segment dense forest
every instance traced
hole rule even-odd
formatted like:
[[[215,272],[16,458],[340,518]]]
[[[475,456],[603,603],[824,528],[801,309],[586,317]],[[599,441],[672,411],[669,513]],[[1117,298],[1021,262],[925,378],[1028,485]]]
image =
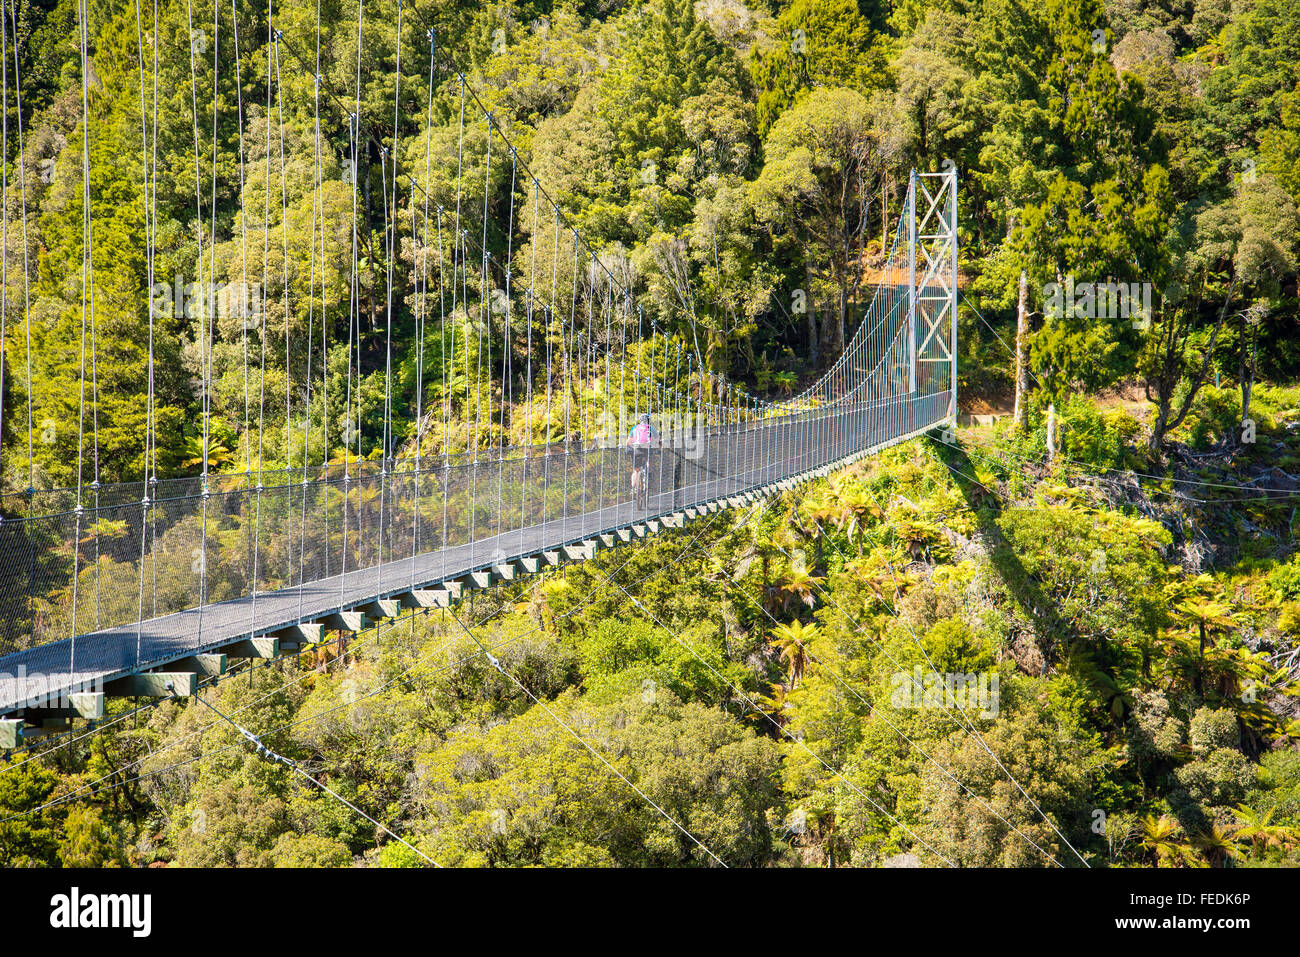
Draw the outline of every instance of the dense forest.
[[[0,765],[0,865],[413,866],[638,866],[712,865],[1267,866],[1300,864],[1300,564],[1293,545],[1300,484],[1300,211],[1300,3],[1295,0],[797,0],[504,3],[293,0],[269,12],[247,4],[6,1],[3,360],[0,364],[0,490],[21,504],[24,491],[361,457],[460,450],[500,437],[465,427],[421,430],[416,412],[444,397],[440,329],[419,324],[417,190],[454,202],[456,143],[489,134],[460,117],[469,88],[513,144],[528,174],[475,167],[488,252],[519,270],[553,254],[533,176],[656,324],[711,372],[773,398],[797,392],[840,354],[879,278],[912,169],[959,171],[959,425],[903,444],[780,497],[480,595],[452,610],[395,621],[220,681],[202,695],[398,835],[392,836],[249,747],[236,730],[198,703],[115,701],[98,731],[39,742]],[[153,307],[159,286],[245,283],[254,276],[266,322]],[[1140,308],[1110,309],[1104,291],[1122,284]],[[524,427],[552,439],[559,424],[523,417]],[[956,689],[927,680],[945,674],[979,679]],[[250,419],[249,394],[277,397]]]

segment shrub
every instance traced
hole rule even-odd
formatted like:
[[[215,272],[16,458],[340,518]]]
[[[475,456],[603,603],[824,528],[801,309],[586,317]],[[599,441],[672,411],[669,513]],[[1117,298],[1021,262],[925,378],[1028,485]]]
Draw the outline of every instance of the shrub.
[[[274,867],[291,868],[343,867],[352,864],[352,858],[346,846],[335,840],[312,834],[301,835],[290,832],[281,835],[272,851]]]
[[[1175,771],[1175,777],[1192,798],[1200,804],[1213,807],[1239,804],[1254,781],[1254,771],[1245,756],[1239,751],[1229,748],[1220,748],[1210,752],[1206,757],[1192,761]]]
[[[1267,579],[1270,587],[1281,601],[1300,601],[1300,565],[1296,560],[1297,556],[1292,556],[1291,560],[1274,568],[1268,575]]]
[[[1127,447],[1139,432],[1140,424],[1123,408],[1100,410],[1084,396],[1070,396],[1058,413],[1061,424],[1060,431],[1062,451],[1069,458],[1092,467],[1110,469],[1122,467],[1126,458]]]
[[[1235,714],[1229,709],[1210,709],[1203,706],[1194,713],[1189,725],[1189,739],[1194,751],[1203,754],[1221,748],[1236,748],[1239,744],[1239,733]]]

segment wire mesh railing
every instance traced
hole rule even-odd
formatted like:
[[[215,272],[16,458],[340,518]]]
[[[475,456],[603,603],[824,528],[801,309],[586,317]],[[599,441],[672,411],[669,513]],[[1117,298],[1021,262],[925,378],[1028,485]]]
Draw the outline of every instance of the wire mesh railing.
[[[795,398],[772,402],[730,393],[727,402],[712,401],[702,381],[635,390],[636,404],[606,396],[604,428],[591,416],[561,442],[322,466],[10,494],[0,502],[0,709],[44,689],[78,679],[146,668],[238,638],[515,559],[674,511],[766,486],[923,431],[951,416],[955,407],[955,263],[934,270],[955,242],[956,179],[951,173],[935,183],[938,215],[929,221],[912,212],[900,226],[868,308],[854,336],[826,375]],[[631,500],[632,461],[623,430],[648,407],[661,438],[649,452],[644,509]],[[927,250],[924,223],[941,227]],[[924,190],[914,177],[907,209]],[[12,680],[19,670],[45,679]]]

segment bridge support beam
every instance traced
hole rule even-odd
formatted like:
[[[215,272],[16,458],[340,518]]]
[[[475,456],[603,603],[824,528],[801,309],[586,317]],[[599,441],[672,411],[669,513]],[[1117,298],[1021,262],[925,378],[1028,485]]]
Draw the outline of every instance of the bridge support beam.
[[[179,697],[190,697],[197,693],[198,676],[193,672],[168,671],[170,672],[149,672],[121,677],[105,684],[105,694],[116,697],[146,697],[163,698],[170,697],[174,694]]]
[[[192,671],[203,677],[216,677],[226,674],[228,667],[228,655],[224,653],[204,653],[187,657],[171,664],[170,667],[183,671]]]
[[[376,620],[391,619],[399,617],[401,612],[401,605],[399,601],[392,599],[378,599],[359,606],[353,610],[361,612],[367,620]]]
[[[263,636],[238,641],[222,647],[221,651],[229,658],[268,659],[277,657],[281,652],[280,641],[279,637]]]
[[[324,638],[324,627],[321,623],[300,622],[271,632],[268,636],[280,638],[284,644],[295,644],[300,645],[323,642]]]
[[[359,632],[365,630],[371,622],[363,612],[352,610],[334,612],[321,618],[321,624],[328,630],[351,632]]]
[[[489,588],[496,580],[496,578],[491,570],[482,569],[467,573],[466,575],[460,576],[459,580],[464,586],[472,589],[481,590]]]
[[[0,719],[0,749],[7,750],[20,746],[24,737],[24,722],[19,719]]]
[[[97,719],[104,717],[106,695],[102,692],[81,692],[68,695],[68,707],[29,708],[24,710],[24,721],[31,723],[39,723],[49,720],[78,718]]]
[[[562,546],[562,551],[565,558],[570,561],[582,561],[594,558],[597,550],[596,543],[589,541]]]
[[[401,594],[397,597],[403,607],[416,609],[439,608],[449,607],[451,603],[451,595],[447,590],[439,588],[437,589],[415,589]]]

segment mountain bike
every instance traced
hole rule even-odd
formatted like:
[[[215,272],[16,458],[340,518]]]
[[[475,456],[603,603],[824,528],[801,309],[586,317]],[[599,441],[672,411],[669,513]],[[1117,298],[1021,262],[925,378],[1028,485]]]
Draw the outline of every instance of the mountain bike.
[[[632,448],[633,458],[631,484],[634,510],[639,510],[643,512],[648,510],[648,470],[649,448]]]

